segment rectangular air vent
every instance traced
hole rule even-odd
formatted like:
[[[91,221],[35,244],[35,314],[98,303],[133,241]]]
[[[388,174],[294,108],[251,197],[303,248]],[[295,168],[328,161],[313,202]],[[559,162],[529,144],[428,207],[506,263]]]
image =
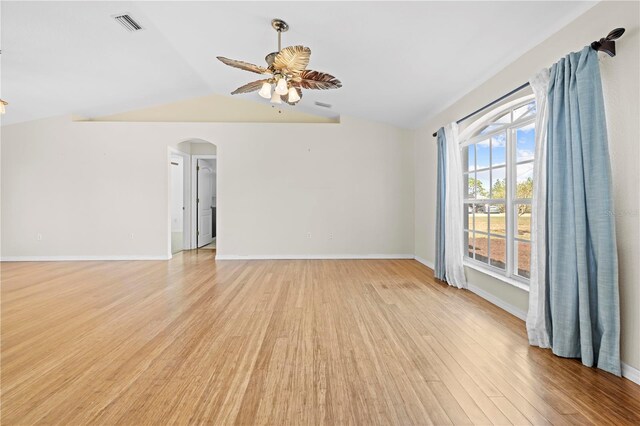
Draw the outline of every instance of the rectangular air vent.
[[[126,14],[119,15],[114,15],[113,18],[125,28],[128,32],[134,32],[142,30],[144,28],[140,24],[133,19],[130,15]]]
[[[330,104],[320,102],[316,101],[315,104],[317,106],[325,108],[332,108],[332,105]]]

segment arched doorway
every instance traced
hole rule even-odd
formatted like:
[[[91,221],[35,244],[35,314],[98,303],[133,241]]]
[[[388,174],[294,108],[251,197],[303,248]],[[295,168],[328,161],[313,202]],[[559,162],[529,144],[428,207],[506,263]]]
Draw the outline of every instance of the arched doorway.
[[[218,242],[218,229],[217,212],[218,202],[217,191],[218,169],[217,165],[218,159],[216,144],[200,139],[190,139],[177,144],[175,149],[170,149],[171,185],[171,194],[170,198],[171,212],[171,250],[172,254],[188,249],[208,249],[215,250]],[[183,159],[183,166],[182,173],[175,170],[178,157]],[[180,193],[180,176],[183,180],[182,193]],[[180,249],[180,231],[182,231],[182,244]],[[183,224],[180,228],[180,218]]]

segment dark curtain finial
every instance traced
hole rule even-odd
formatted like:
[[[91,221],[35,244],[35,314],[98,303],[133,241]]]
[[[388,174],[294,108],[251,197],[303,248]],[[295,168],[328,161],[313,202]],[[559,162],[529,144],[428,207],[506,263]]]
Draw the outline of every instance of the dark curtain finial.
[[[616,54],[615,45],[615,40],[619,38],[624,34],[625,30],[624,28],[616,28],[609,33],[606,37],[602,38],[598,41],[591,42],[591,47],[595,50],[604,52],[613,58]]]

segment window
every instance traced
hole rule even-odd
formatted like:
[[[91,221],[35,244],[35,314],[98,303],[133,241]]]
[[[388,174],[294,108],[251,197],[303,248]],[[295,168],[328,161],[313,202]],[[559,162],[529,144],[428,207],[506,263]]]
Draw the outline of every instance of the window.
[[[530,275],[531,229],[531,199],[533,192],[533,170],[535,135],[535,102],[530,95],[495,109],[468,127],[461,135],[465,190],[464,209],[464,237],[466,258],[476,264],[500,274],[526,283]]]

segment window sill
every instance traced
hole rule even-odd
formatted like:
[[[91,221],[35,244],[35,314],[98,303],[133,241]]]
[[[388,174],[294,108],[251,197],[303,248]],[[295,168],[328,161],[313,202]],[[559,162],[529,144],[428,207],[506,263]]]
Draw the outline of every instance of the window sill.
[[[507,277],[500,274],[473,261],[471,261],[465,258],[463,261],[464,266],[475,270],[501,281],[514,286],[529,293],[529,286],[522,282],[513,278]]]

